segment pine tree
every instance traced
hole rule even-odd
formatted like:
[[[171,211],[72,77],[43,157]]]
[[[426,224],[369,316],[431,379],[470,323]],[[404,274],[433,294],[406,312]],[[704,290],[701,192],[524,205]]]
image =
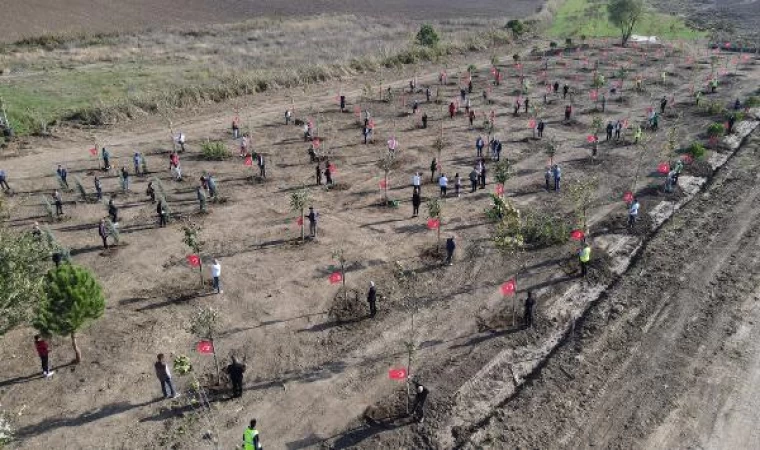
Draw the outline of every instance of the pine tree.
[[[89,323],[101,317],[105,309],[105,300],[101,286],[90,271],[82,267],[70,264],[64,264],[49,271],[44,280],[44,289],[45,295],[41,301],[34,323],[35,328],[43,334],[54,334],[62,336],[70,336],[72,345],[75,355],[75,363],[81,362],[81,353],[76,340],[76,333],[83,329]]]

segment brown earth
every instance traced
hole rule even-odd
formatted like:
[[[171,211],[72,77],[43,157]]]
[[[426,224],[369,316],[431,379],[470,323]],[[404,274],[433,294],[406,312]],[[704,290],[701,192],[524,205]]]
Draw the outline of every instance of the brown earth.
[[[420,0],[413,2],[402,0],[383,0],[372,2],[360,2],[349,0],[315,0],[304,2],[265,0],[192,0],[179,2],[170,0],[95,0],[71,0],[51,2],[46,0],[4,0],[0,14],[0,42],[44,34],[96,32],[137,31],[148,28],[178,27],[241,21],[260,17],[311,16],[326,14],[355,14],[358,21],[363,16],[390,17],[400,20],[462,19],[466,17],[525,17],[535,12],[541,3],[525,0],[514,0],[507,2],[496,0],[473,0],[465,1],[443,0]],[[340,35],[340,29],[335,29],[336,37]]]
[[[75,193],[65,194],[66,219],[48,223],[60,241],[71,249],[75,262],[92,268],[105,285],[109,305],[103,318],[79,336],[85,359],[79,366],[66,365],[72,355],[64,338],[53,339],[53,362],[59,370],[51,380],[40,379],[31,341],[32,329],[22,328],[5,335],[0,352],[0,402],[14,417],[21,448],[47,448],[65,441],[67,448],[201,448],[211,446],[201,435],[209,429],[224,447],[237,445],[248,418],[258,417],[265,448],[351,447],[435,448],[443,446],[436,437],[453,393],[501,350],[540,344],[559,319],[549,313],[562,307],[561,293],[577,283],[570,262],[575,243],[502,256],[491,244],[491,227],[483,214],[494,186],[443,200],[442,237],[455,235],[459,243],[453,267],[428,257],[437,237],[427,229],[424,205],[419,218],[411,219],[408,186],[414,170],[428,177],[434,139],[442,132],[447,144],[440,158],[445,173],[467,176],[474,162],[474,144],[484,112],[494,109],[497,129],[514,172],[505,187],[508,198],[524,211],[572,215],[572,202],[567,195],[543,191],[544,143],[531,138],[526,115],[510,116],[519,75],[512,63],[499,65],[507,77],[501,86],[490,86],[489,55],[471,55],[447,62],[450,84],[436,86],[438,67],[409,67],[379,75],[396,81],[392,103],[377,101],[379,85],[373,85],[372,100],[360,97],[364,80],[344,81],[350,106],[369,107],[376,122],[376,144],[362,145],[353,113],[338,113],[334,100],[339,86],[313,85],[304,90],[253,96],[236,103],[177,113],[173,126],[187,133],[190,149],[181,155],[185,182],[172,182],[166,166],[169,132],[158,118],[147,118],[116,129],[59,129],[53,139],[29,141],[1,160],[16,194],[10,198],[11,226],[27,230],[35,220],[47,222],[39,198],[57,187],[52,174],[57,163],[63,163],[90,188],[98,163],[86,151],[96,141],[111,148],[116,164],[131,168],[130,156],[136,149],[147,155],[149,169],[166,185],[172,210],[203,225],[204,260],[221,259],[224,295],[210,295],[187,266],[179,222],[158,230],[153,208],[143,194],[148,179],[136,177],[130,193],[120,193],[114,173],[104,174],[104,187],[121,208],[122,245],[112,252],[101,251],[95,223],[106,213],[102,205],[78,201]],[[572,101],[577,115],[573,125],[561,124],[565,101],[552,93],[543,106],[539,58],[523,56],[524,70],[536,88],[530,99],[548,123],[545,139],[554,137],[561,145],[555,159],[563,168],[564,185],[594,173],[600,178],[591,213],[591,236],[602,237],[626,209],[620,199],[627,188],[640,192],[644,212],[666,197],[656,163],[675,157],[663,147],[668,113],[658,134],[646,132],[648,147],[630,145],[630,129],[621,142],[602,142],[598,159],[591,161],[586,140],[594,113],[606,119],[626,118],[635,125],[662,95],[675,95],[677,110],[684,114],[678,133],[679,143],[690,144],[716,118],[695,109],[688,90],[711,70],[704,59],[686,71],[680,49],[668,47],[646,56],[639,49],[615,50],[594,47],[551,60],[548,77],[578,88]],[[186,331],[188,319],[198,304],[219,308],[223,328],[216,345],[224,361],[232,352],[247,359],[246,389],[242,400],[212,402],[212,421],[187,402],[189,378],[176,378],[185,396],[172,402],[161,401],[151,366],[157,352],[191,355],[198,375],[208,374],[214,364],[193,350],[196,339]],[[293,103],[299,118],[315,120],[343,190],[312,187],[313,204],[321,215],[318,239],[295,245],[299,231],[288,205],[290,194],[302,184],[312,185],[314,171],[298,127],[282,125],[282,112]],[[201,159],[199,145],[208,138],[223,140],[236,150],[227,129],[237,108],[245,125],[253,128],[253,148],[268,155],[268,180],[250,184],[250,171],[238,157],[212,163]],[[629,55],[637,71],[648,79],[643,93],[633,93],[630,78],[624,86],[625,102],[610,97],[606,113],[595,113],[587,91],[593,72],[584,68],[583,58],[600,59],[607,76]],[[480,63],[474,75],[473,105],[479,113],[475,129],[470,129],[462,115],[448,120],[441,106],[425,103],[423,93],[401,93],[415,72],[446,103],[458,94],[458,75],[472,61]],[[388,379],[388,369],[408,364],[407,342],[413,343],[412,372],[430,387],[429,418],[421,427],[396,416],[405,388]],[[513,325],[512,302],[499,294],[499,284],[518,274],[520,297],[531,288],[539,298],[539,316],[534,330],[521,329],[519,308]],[[727,106],[738,96],[745,97],[759,77],[754,59],[736,73],[723,78],[718,93],[704,98]],[[400,209],[381,207],[379,160],[387,153],[384,143],[391,134],[398,138],[400,167],[390,172],[390,198],[401,201]],[[210,214],[198,215],[193,188],[204,170],[216,174],[225,204],[210,204]],[[347,253],[346,284],[360,304],[346,304],[327,280],[336,263],[330,254],[341,247]],[[379,315],[373,321],[363,316],[363,298],[370,280],[379,285]],[[413,98],[432,119],[429,130],[418,129],[419,118],[406,113]],[[412,289],[398,285],[396,261],[413,277]],[[607,282],[605,267],[596,266],[590,283]],[[494,105],[484,104],[479,93],[490,87]],[[429,183],[422,187],[424,197],[437,196],[437,188]],[[665,85],[656,82],[662,69],[671,73]],[[469,437],[469,430],[459,429],[459,441]]]

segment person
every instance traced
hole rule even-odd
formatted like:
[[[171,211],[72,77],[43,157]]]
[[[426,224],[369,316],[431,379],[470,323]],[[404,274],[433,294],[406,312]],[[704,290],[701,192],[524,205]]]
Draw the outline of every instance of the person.
[[[173,385],[170,371],[168,365],[164,361],[164,354],[158,353],[156,362],[154,364],[155,373],[161,385],[161,387],[164,398],[174,398],[178,396]],[[168,393],[166,392],[168,387]]]
[[[202,213],[206,211],[206,196],[205,192],[203,188],[203,184],[199,184],[196,188],[196,197],[199,203],[199,209]]]
[[[566,99],[567,95],[569,91],[569,87],[566,83],[563,87],[563,99]]]
[[[122,166],[121,171],[122,185],[123,183],[122,187],[124,191],[129,191],[129,174],[126,168],[127,167]]]
[[[309,221],[309,230],[311,238],[316,238],[317,234],[317,219],[318,217],[314,210],[313,206],[309,206],[309,212],[307,218]]]
[[[640,207],[638,200],[634,197],[629,207],[628,216],[628,222],[627,224],[628,228],[633,228],[637,219]]]
[[[418,188],[413,188],[412,203],[413,209],[413,213],[412,217],[417,217],[419,212],[419,208],[421,204],[421,197],[420,192]]]
[[[49,347],[47,342],[39,335],[34,336],[35,347],[41,363],[43,377],[48,378],[54,374],[54,371],[50,370],[49,361]]]
[[[447,255],[446,260],[446,264],[450,265],[454,264],[452,262],[453,255],[456,248],[455,238],[453,236],[449,236],[451,237],[447,238],[446,245],[446,249]]]
[[[565,117],[565,121],[569,121],[571,117],[572,111],[572,107],[571,105],[567,105],[565,108],[564,117]]]
[[[617,120],[616,124],[615,125],[615,140],[618,142],[621,136],[621,132],[623,127],[623,124],[621,120]]]
[[[170,163],[169,169],[171,170],[174,169],[179,166],[179,157],[176,151],[173,150],[169,155]]]
[[[56,172],[60,179],[67,189],[69,189],[69,186],[67,181],[67,177],[68,173],[66,168],[59,164],[57,169]]]
[[[261,450],[262,448],[260,442],[259,433],[256,427],[257,422],[256,419],[252,419],[249,425],[246,429],[244,433],[243,440],[243,450]]]
[[[59,191],[55,190],[52,195],[54,202],[56,210],[56,214],[59,216],[63,214],[62,203],[62,197]]]
[[[456,106],[455,106],[454,102],[450,102],[448,109],[450,117],[450,119],[454,119],[455,114],[456,110]]]
[[[497,162],[500,161],[500,152],[501,154],[503,148],[502,143],[500,139],[496,139],[495,146],[495,158]]]
[[[114,203],[113,197],[109,199],[108,208],[108,213],[112,222],[117,224],[118,220],[118,209]]]
[[[370,315],[371,319],[375,317],[377,312],[376,305],[376,299],[377,295],[375,283],[372,281],[370,281],[370,287],[367,296],[367,301],[369,305]]]
[[[341,112],[345,112],[346,106],[346,96],[344,95],[340,95],[339,101],[340,103],[340,110]]]
[[[485,187],[487,183],[486,176],[487,178],[487,169],[485,164],[482,160],[481,162],[480,173],[481,189],[485,189]]]
[[[470,109],[468,113],[470,129],[474,127],[474,122],[476,115],[474,109]]]
[[[584,239],[583,246],[578,253],[579,257],[579,260],[581,268],[581,277],[586,278],[588,274],[588,264],[590,260],[591,252],[591,248]]]
[[[544,119],[540,119],[537,125],[538,137],[541,138],[542,138],[545,127],[545,122],[542,120]]]
[[[554,85],[553,86],[553,91],[554,93],[558,93],[559,89],[559,82],[555,81]]]
[[[31,234],[35,239],[40,240],[42,237],[42,232],[40,228],[39,223],[35,221],[33,225]]]
[[[519,112],[521,105],[519,98],[515,101],[514,105],[513,114],[514,117],[518,117],[519,116]]]
[[[134,171],[135,175],[140,175],[140,167],[142,158],[139,152],[135,152],[133,156],[133,161]]]
[[[742,105],[740,99],[737,98],[735,101],[733,108],[736,111],[740,110]]]
[[[211,266],[211,274],[213,282],[213,288],[217,294],[221,294],[224,292],[221,288],[220,275],[221,277],[221,266],[217,259],[214,259]]]
[[[613,126],[612,121],[608,121],[608,123],[606,127],[606,141],[610,141],[612,139],[614,128],[614,124]]]
[[[239,137],[239,132],[240,130],[238,121],[237,117],[233,119],[231,127],[233,136],[233,139],[238,139]]]
[[[471,193],[473,193],[477,191],[478,173],[477,168],[472,168],[474,169],[470,172],[469,177],[471,184]]]
[[[332,172],[329,164],[326,164],[326,168],[324,172],[326,183],[327,186],[331,186],[333,185]]]
[[[602,94],[601,100],[602,112],[604,113],[606,110],[606,98],[605,94]]]
[[[248,149],[250,140],[247,134],[242,136],[240,144],[240,148],[239,155],[241,158],[245,158],[249,153]]]
[[[529,99],[527,96],[524,102],[524,112],[527,113],[528,113],[529,107]]]
[[[104,146],[101,151],[101,157],[103,161],[104,167],[103,165],[103,170],[106,171],[110,170],[111,166],[110,165],[110,154],[107,149]]]
[[[466,93],[467,95],[465,88],[461,87],[460,88],[460,98],[462,102],[464,102],[466,98]]]
[[[442,173],[438,181],[440,189],[440,197],[445,198],[447,194],[447,189],[448,179],[445,174]]]
[[[663,115],[667,106],[668,101],[666,97],[667,96],[663,96],[660,101],[660,113]]]
[[[421,118],[422,122],[422,127],[423,129],[427,129],[428,121],[428,116],[426,112],[424,112]]]
[[[414,100],[412,107],[412,114],[415,115],[417,114],[419,108],[419,104],[418,100]]]
[[[554,185],[554,189],[555,191],[559,191],[560,190],[561,170],[560,166],[556,163],[553,168]]]
[[[461,179],[459,173],[455,173],[455,194],[458,199],[460,197],[461,189]]]
[[[535,311],[536,302],[532,294],[532,291],[528,291],[524,307],[524,319],[526,328],[531,328],[533,327]]]
[[[651,128],[653,131],[657,131],[658,130],[659,118],[659,114],[655,113],[652,117],[651,124]]]
[[[701,96],[702,96],[702,92],[703,91],[699,90],[695,93],[695,106],[697,106],[697,108],[700,104]]]
[[[553,175],[552,168],[548,165],[545,174],[545,187],[547,192],[550,191],[550,182]]]
[[[430,166],[431,176],[431,182],[433,182],[435,178],[435,173],[438,167],[438,163],[436,158],[434,157],[432,161]]]
[[[715,93],[717,89],[718,85],[718,79],[716,78],[712,78],[714,79],[710,80],[710,85],[711,93]]]
[[[634,137],[634,144],[638,144],[640,142],[642,135],[642,129],[640,125],[638,125],[635,132]]]
[[[318,186],[322,185],[322,172],[320,163],[317,163],[315,171],[316,185]]]
[[[158,216],[159,222],[159,227],[165,227],[167,223],[167,218],[168,214],[164,204],[164,200],[162,200],[158,202],[156,210]]]
[[[304,123],[303,126],[303,130],[304,142],[307,142],[311,136],[310,135],[311,130],[310,129],[309,125],[306,123]]]
[[[419,193],[421,193],[421,175],[419,172],[415,172],[415,173],[412,178],[412,183],[413,189],[414,189]]]
[[[370,134],[370,130],[369,126],[365,125],[363,128],[362,132],[363,136],[363,143],[366,145],[368,141],[368,138]]]
[[[260,170],[260,177],[265,178],[266,178],[266,162],[263,153],[259,152],[257,155],[257,164]]]
[[[9,190],[11,189],[7,182],[7,178],[5,170],[1,169],[0,170],[0,187],[1,187],[5,190]]]
[[[428,389],[421,384],[415,382],[416,387],[415,392],[416,390],[415,400],[412,409],[412,414],[416,419],[418,423],[424,423],[424,407],[428,394]]]
[[[107,236],[108,238],[108,230],[106,226],[105,219],[101,219],[98,228],[98,233],[102,240],[104,249],[108,249]]]
[[[285,116],[285,124],[288,125],[289,125],[290,122],[292,117],[292,113],[290,109],[287,109],[284,114]]]
[[[216,198],[217,194],[217,188],[216,179],[210,174],[208,174],[206,178],[206,182],[208,189],[210,197],[215,198]]]
[[[153,182],[151,180],[148,184],[146,191],[146,195],[150,198],[152,204],[156,202],[155,194],[155,190],[153,186]]]
[[[429,86],[425,89],[426,102],[429,103],[430,103],[431,99],[431,90]]]
[[[728,118],[727,124],[728,124],[727,134],[728,132],[729,134],[733,132],[733,128],[735,124],[736,119],[736,115],[735,114],[731,114]]]
[[[483,138],[479,135],[477,139],[475,144],[476,146],[476,157],[480,158],[481,157],[483,156],[482,153],[483,148],[485,144]]]
[[[180,150],[181,152],[185,152],[185,136],[183,132],[181,131],[180,131],[177,138],[177,142],[180,146]]]
[[[94,178],[94,184],[96,192],[96,200],[101,202],[102,198],[102,185],[100,180],[97,174]]]
[[[225,368],[225,372],[228,374],[232,387],[232,398],[238,398],[242,397],[243,385],[243,375],[246,369],[246,364],[239,362],[235,356],[231,356],[231,363]]]

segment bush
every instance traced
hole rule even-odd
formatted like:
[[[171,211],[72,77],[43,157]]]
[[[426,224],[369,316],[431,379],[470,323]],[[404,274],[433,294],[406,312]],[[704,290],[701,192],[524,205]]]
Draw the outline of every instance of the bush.
[[[571,227],[565,219],[559,216],[543,212],[537,212],[531,211],[524,215],[522,227],[522,233],[525,244],[535,248],[542,248],[562,244],[568,241]]]
[[[516,19],[512,19],[507,22],[505,28],[510,30],[515,38],[517,37],[525,32],[525,26],[521,21]]]
[[[747,107],[751,108],[760,106],[760,97],[755,96],[751,96],[745,101],[744,106]]]
[[[209,160],[223,160],[231,156],[231,155],[224,142],[219,141],[215,141],[213,142],[206,142],[201,145],[202,154],[204,159]]]
[[[428,47],[433,47],[437,46],[440,40],[438,34],[431,24],[423,24],[420,29],[416,36],[416,41],[421,45]]]
[[[716,122],[711,124],[710,124],[707,129],[707,135],[711,137],[718,137],[723,136],[724,132],[725,134],[725,129],[724,124]]]
[[[696,159],[700,159],[704,158],[706,151],[705,147],[699,142],[694,142],[688,147],[688,152],[692,157]]]
[[[565,42],[566,47],[571,47],[572,45],[572,40],[571,38],[567,38],[566,37]]]
[[[552,41],[551,41],[549,45],[551,49],[556,49],[558,45],[556,42]]]

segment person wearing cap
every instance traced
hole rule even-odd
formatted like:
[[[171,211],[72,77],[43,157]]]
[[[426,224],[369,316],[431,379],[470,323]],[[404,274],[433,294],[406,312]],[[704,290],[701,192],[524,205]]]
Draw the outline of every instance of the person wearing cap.
[[[376,305],[376,287],[374,282],[370,280],[370,287],[367,296],[367,300],[369,305],[370,313],[370,317],[374,318],[377,312]]]

